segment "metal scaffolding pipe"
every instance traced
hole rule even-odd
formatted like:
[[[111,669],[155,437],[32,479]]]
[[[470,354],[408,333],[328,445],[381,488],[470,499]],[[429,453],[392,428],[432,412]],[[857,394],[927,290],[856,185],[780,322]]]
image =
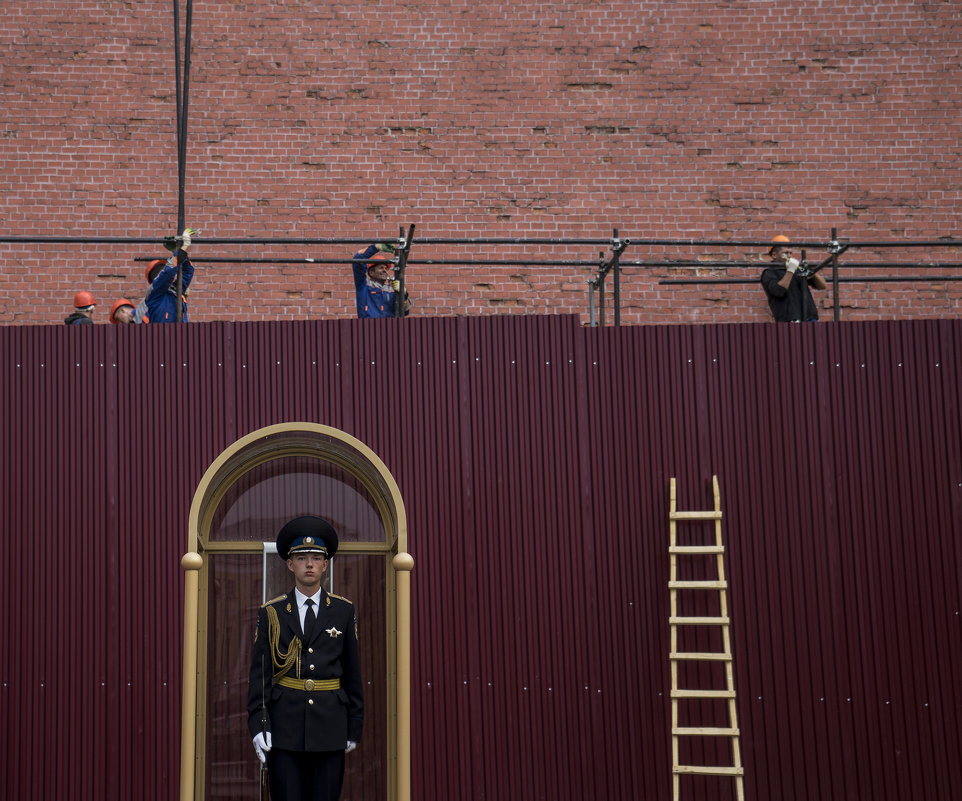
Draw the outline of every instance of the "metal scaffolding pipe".
[[[476,259],[472,258],[456,259],[408,258],[406,265],[431,266],[456,265],[487,266],[550,266],[597,267],[597,260]],[[362,263],[369,260],[348,258],[280,257],[204,256],[200,260],[207,264],[220,263],[243,264],[248,263],[283,264],[333,264]],[[756,268],[763,269],[767,262],[679,262],[619,261],[619,268],[649,268],[718,270],[736,268],[752,269]],[[962,269],[962,262],[925,263],[911,262],[846,262],[844,267],[860,269],[898,268],[933,269]],[[132,261],[146,263],[154,260],[156,256],[136,256]]]
[[[395,236],[380,237],[321,238],[313,237],[198,237],[193,241],[198,244],[213,245],[233,244],[246,245],[366,244],[372,242],[395,242]],[[524,245],[611,246],[611,239],[559,238],[418,238],[419,245],[489,245],[512,244]],[[162,244],[165,237],[109,236],[33,236],[0,234],[0,243],[39,244]],[[631,238],[631,244],[637,246],[711,247],[716,248],[750,247],[768,250],[771,244],[769,240],[638,239]],[[925,247],[930,248],[962,247],[962,240],[942,240],[871,241],[848,241],[841,243],[850,248],[875,248],[892,249]],[[792,242],[797,248],[828,249],[833,243],[824,241]]]
[[[931,282],[936,283],[950,281],[962,281],[962,276],[937,276],[877,276],[841,277],[837,279],[838,283],[857,283],[880,282],[906,283],[917,282]],[[660,280],[658,285],[714,285],[718,284],[737,285],[755,285],[759,284],[759,278],[753,279],[710,279],[702,280],[696,279]],[[826,279],[826,283],[833,283],[832,279]]]

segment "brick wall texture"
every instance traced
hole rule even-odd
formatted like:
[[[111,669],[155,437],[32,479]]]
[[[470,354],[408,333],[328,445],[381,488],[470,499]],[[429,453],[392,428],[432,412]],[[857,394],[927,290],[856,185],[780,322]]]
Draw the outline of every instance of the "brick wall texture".
[[[192,321],[352,317],[353,288],[347,263],[355,244],[203,244],[206,238],[395,238],[402,227],[417,225],[407,280],[417,315],[578,313],[589,322],[588,283],[607,244],[430,243],[430,239],[609,239],[614,229],[631,240],[711,240],[713,245],[629,245],[625,262],[735,261],[743,266],[628,266],[622,277],[622,323],[762,322],[770,318],[757,278],[766,242],[777,232],[811,244],[809,258],[822,259],[833,227],[846,240],[886,243],[961,238],[962,11],[958,2],[693,1],[469,2],[194,0],[185,199],[187,223],[202,232],[193,252],[199,270],[189,299]],[[0,35],[0,235],[157,238],[174,231],[178,219],[173,11],[169,0],[35,0],[4,4]],[[144,297],[143,259],[165,254],[151,242],[110,245],[0,242],[0,324],[60,324],[79,288],[94,292],[102,324],[115,297]],[[839,289],[841,319],[956,317],[962,309],[962,283],[939,279],[962,274],[962,254],[954,247],[862,248],[843,253]],[[666,284],[661,281],[696,277],[745,283]],[[831,288],[820,297],[823,320],[832,317]],[[292,258],[299,263],[241,262],[239,258]],[[946,268],[884,265],[952,263]],[[907,284],[878,278],[925,277]]]

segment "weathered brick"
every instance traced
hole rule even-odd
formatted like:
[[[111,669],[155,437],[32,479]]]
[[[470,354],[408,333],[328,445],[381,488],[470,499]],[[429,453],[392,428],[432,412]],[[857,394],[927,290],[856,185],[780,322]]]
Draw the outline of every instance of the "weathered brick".
[[[299,248],[203,244],[203,237],[395,237],[400,226],[418,224],[413,258],[482,258],[478,247],[420,245],[422,238],[609,238],[613,228],[631,239],[767,240],[777,232],[825,244],[833,226],[847,239],[898,240],[957,235],[960,194],[960,21],[954,4],[881,2],[801,3],[683,0],[668,6],[617,1],[523,5],[464,3],[412,8],[395,0],[358,4],[231,0],[195,6],[190,93],[186,207],[188,223],[202,230],[190,313],[195,321],[353,315],[349,265],[204,264],[204,257],[308,253],[315,258],[349,258],[358,244]],[[175,228],[177,195],[172,24],[170,3],[45,0],[5,8],[0,79],[5,120],[0,125],[0,216],[5,234],[162,236]],[[603,246],[502,246],[483,249],[483,258],[524,260],[526,249],[587,266],[494,266],[412,265],[407,276],[417,315],[588,312],[587,284]],[[76,288],[94,291],[105,316],[114,296],[143,297],[143,257],[164,255],[151,246],[0,245],[0,323],[59,323]],[[702,277],[750,279],[747,285],[668,286],[658,280],[696,275],[694,270],[626,269],[622,294],[624,323],[757,321],[767,319],[767,306],[757,282],[758,266],[705,272]],[[957,316],[961,305],[959,283],[844,283],[844,319]],[[919,274],[920,270],[845,270],[846,261],[960,260],[958,252],[907,250],[844,254],[842,275]],[[624,258],[758,258],[764,248],[631,248]]]

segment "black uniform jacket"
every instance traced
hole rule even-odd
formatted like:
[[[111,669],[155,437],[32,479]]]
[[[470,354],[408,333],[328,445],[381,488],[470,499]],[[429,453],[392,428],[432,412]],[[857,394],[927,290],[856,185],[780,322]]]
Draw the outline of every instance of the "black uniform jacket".
[[[249,728],[252,738],[262,730],[262,713],[266,700],[267,728],[272,734],[272,747],[290,751],[311,752],[344,750],[347,740],[360,741],[363,720],[363,691],[359,660],[354,606],[349,600],[322,590],[316,622],[309,643],[303,643],[295,593],[293,589],[286,595],[272,600],[259,609],[250,673],[248,702]],[[296,689],[278,684],[282,678],[298,680],[340,680],[340,689]]]

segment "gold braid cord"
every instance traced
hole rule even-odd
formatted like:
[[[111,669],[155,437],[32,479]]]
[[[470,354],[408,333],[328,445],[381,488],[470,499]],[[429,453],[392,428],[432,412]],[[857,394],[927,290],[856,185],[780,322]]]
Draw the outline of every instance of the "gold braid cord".
[[[301,639],[295,636],[290,643],[286,652],[281,653],[279,647],[280,624],[276,610],[271,606],[266,607],[268,623],[268,637],[273,667],[273,682],[275,683],[289,672],[293,666],[297,665],[297,677],[300,673]]]

